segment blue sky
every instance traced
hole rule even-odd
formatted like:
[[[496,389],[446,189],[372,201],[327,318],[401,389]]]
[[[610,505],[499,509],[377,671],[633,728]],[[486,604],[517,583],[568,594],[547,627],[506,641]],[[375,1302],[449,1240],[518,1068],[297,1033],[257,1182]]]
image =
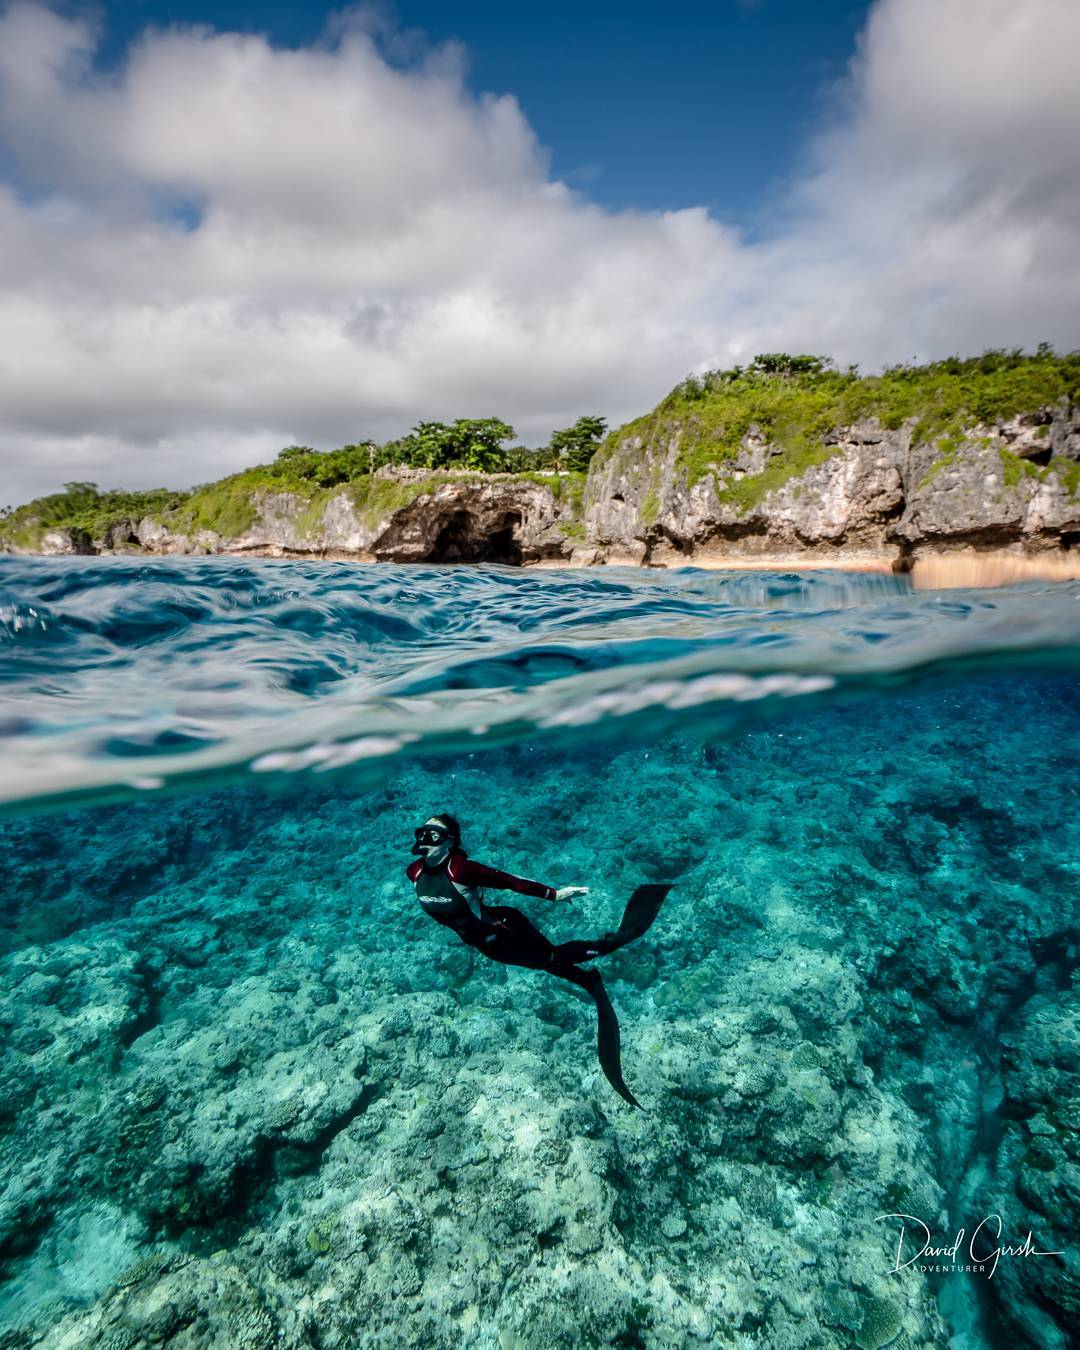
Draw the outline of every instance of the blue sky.
[[[390,11],[401,30],[420,30],[434,43],[458,41],[467,49],[468,81],[474,92],[513,93],[551,157],[552,172],[607,206],[670,209],[699,204],[756,232],[770,230],[769,205],[798,164],[806,139],[829,113],[829,95],[844,73],[870,0],[681,0],[669,5],[652,0],[454,0],[402,0]],[[109,41],[105,59],[114,61],[147,24],[199,23],[220,29],[265,33],[277,44],[302,47],[317,40],[335,6],[192,0],[131,0],[104,7]]]
[[[94,7],[81,0],[0,0],[0,480],[15,501],[73,478],[134,486],[186,486],[272,457],[287,443],[329,446],[401,434],[418,421],[500,415],[532,446],[586,412],[617,424],[648,410],[686,373],[744,363],[761,351],[813,352],[871,372],[888,363],[1048,342],[1080,347],[1080,4],[1075,0],[732,0],[675,4],[401,0],[396,12],[196,0],[148,0]]]

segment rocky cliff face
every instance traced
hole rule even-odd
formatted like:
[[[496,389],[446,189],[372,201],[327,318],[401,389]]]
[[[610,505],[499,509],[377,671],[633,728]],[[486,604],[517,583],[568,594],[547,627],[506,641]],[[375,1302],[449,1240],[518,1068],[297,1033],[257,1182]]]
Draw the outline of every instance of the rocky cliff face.
[[[56,530],[45,533],[40,551],[48,554],[118,552],[138,548],[153,554],[223,553],[281,557],[308,556],[394,562],[495,562],[518,564],[568,558],[574,535],[572,502],[559,499],[560,484],[554,478],[551,485],[511,475],[443,475],[437,480],[421,472],[399,471],[382,479],[390,490],[386,506],[358,506],[345,488],[316,504],[292,492],[266,492],[253,497],[255,520],[241,532],[232,535],[209,529],[178,529],[152,517],[114,525],[105,537],[96,540],[78,532]]]
[[[913,437],[913,422],[891,431],[872,419],[835,431],[803,472],[786,476],[782,445],[772,444],[752,425],[736,457],[717,463],[693,483],[680,467],[680,447],[686,428],[677,422],[662,423],[651,433],[629,435],[595,466],[588,480],[585,505],[586,538],[595,559],[658,563],[682,560],[781,558],[804,561],[845,558],[888,561],[898,565],[926,553],[969,547],[1034,552],[1080,547],[1080,409],[1065,402],[992,425],[971,425],[960,438],[918,443]]]
[[[929,555],[969,549],[1063,556],[1080,548],[1080,407],[1065,400],[997,422],[967,426],[962,435],[919,440],[914,419],[890,430],[873,418],[837,429],[793,461],[790,446],[771,441],[752,423],[735,455],[720,455],[695,475],[686,466],[682,443],[693,428],[675,418],[654,418],[647,429],[616,438],[600,451],[586,482],[583,511],[565,480],[515,475],[433,474],[404,470],[377,475],[381,490],[359,504],[347,487],[313,501],[292,493],[265,491],[252,497],[254,520],[239,532],[180,527],[149,518],[116,524],[99,540],[72,530],[46,532],[39,550],[46,553],[96,553],[140,548],[150,553],[216,553],[347,558],[363,561],[434,562],[703,564],[840,562],[904,567]]]

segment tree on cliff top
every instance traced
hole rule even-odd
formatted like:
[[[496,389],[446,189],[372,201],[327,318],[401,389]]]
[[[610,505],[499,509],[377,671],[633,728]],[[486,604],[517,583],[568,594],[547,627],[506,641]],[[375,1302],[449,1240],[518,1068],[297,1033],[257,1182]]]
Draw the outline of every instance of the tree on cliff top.
[[[322,488],[335,487],[371,472],[376,462],[377,449],[374,442],[367,441],[357,444],[349,444],[327,452],[320,452],[310,447],[292,445],[279,452],[275,465],[291,477],[313,483]]]
[[[763,353],[756,356],[749,367],[749,371],[769,375],[795,376],[819,374],[833,364],[831,358],[806,354],[794,355],[786,353]]]
[[[580,417],[571,427],[553,432],[544,461],[544,466],[564,470],[586,472],[592,457],[606,433],[606,421],[603,417],[587,415]]]
[[[486,472],[498,472],[506,469],[507,453],[503,443],[513,438],[515,430],[500,418],[458,419],[453,423],[420,422],[406,437],[384,446],[380,455],[380,463],[396,463],[431,469],[462,468]]]

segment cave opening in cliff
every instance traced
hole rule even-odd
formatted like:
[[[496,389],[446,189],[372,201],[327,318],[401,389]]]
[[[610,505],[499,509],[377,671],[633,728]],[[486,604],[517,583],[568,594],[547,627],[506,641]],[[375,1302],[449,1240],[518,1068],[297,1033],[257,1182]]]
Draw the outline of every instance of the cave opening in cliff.
[[[522,552],[516,534],[521,524],[521,515],[517,512],[506,512],[492,523],[483,524],[469,511],[461,510],[454,513],[443,523],[427,561],[431,562],[498,563],[519,566],[522,562]]]

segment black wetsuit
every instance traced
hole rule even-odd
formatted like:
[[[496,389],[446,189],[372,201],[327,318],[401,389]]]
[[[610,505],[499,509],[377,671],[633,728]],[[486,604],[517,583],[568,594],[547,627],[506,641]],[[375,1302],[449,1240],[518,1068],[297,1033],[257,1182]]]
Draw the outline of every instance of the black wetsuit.
[[[407,868],[422,907],[433,919],[454,931],[462,941],[496,962],[545,971],[585,989],[595,1001],[598,1014],[598,1053],[602,1069],[615,1090],[632,1105],[640,1106],[621,1076],[619,1024],[598,970],[577,964],[607,954],[641,935],[653,922],[670,886],[641,886],[634,892],[627,906],[620,929],[592,941],[578,940],[554,945],[520,910],[505,906],[491,906],[483,903],[481,887],[508,889],[538,897],[553,898],[555,889],[492,869],[471,860],[458,848],[441,864],[432,868],[422,859]]]

